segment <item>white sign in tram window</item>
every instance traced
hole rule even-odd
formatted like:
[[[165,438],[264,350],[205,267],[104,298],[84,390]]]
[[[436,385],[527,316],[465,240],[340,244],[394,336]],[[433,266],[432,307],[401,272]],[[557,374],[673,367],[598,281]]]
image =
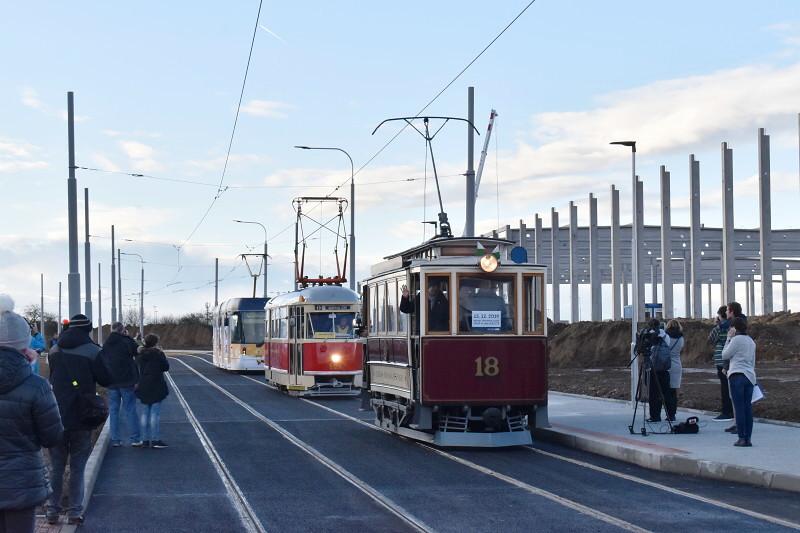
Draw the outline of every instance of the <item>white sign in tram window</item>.
[[[482,311],[474,310],[472,313],[472,328],[501,328],[501,311]]]

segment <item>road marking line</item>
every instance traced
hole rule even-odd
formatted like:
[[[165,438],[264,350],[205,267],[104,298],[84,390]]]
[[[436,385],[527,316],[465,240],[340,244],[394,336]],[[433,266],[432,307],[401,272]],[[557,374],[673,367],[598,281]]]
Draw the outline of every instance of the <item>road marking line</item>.
[[[800,530],[800,524],[787,520],[753,511],[720,501],[691,493],[642,478],[608,469],[582,461],[555,454],[531,447],[527,447],[530,451],[556,459],[571,463],[576,465],[654,488],[703,503],[742,514],[751,517],[795,530]],[[325,410],[366,426],[367,427],[387,433],[392,433],[379,427],[308,399],[301,398],[299,399]],[[263,382],[248,376],[241,376],[245,378],[265,386]],[[204,358],[188,355],[196,358],[208,363]]]
[[[516,487],[549,500],[583,514],[625,530],[641,533],[650,531],[633,524],[576,502],[510,477],[477,464],[424,444],[408,439],[411,442],[458,463],[510,484]],[[298,398],[300,400],[367,427],[381,432],[391,434],[392,432],[308,399]],[[266,386],[266,384],[247,376],[242,377]]]
[[[266,533],[266,530],[247,500],[242,491],[236,482],[216,449],[200,424],[182,393],[168,371],[165,376],[171,385],[179,402],[183,408],[205,451],[223,483],[226,489],[229,499],[236,510],[245,529],[249,532]]]
[[[418,531],[429,532],[434,530],[396,503],[350,472],[334,461],[327,457],[310,445],[296,437],[286,429],[260,413],[251,406],[205,376],[180,359],[175,359],[180,363],[229,398],[290,442],[308,454],[368,496],[380,505]]]
[[[642,478],[602,467],[586,462],[531,447],[527,447],[531,452],[539,454],[609,475],[654,488],[738,513],[800,531],[800,524],[736,506],[720,501],[691,493]]]

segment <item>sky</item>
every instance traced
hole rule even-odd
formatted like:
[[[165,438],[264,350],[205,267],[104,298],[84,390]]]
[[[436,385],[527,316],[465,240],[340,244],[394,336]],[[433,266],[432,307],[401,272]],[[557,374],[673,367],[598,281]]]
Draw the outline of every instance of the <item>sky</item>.
[[[221,3],[201,2],[7,2],[0,20],[0,183],[4,215],[0,239],[0,292],[11,293],[20,309],[39,300],[39,276],[44,273],[45,311],[57,314],[58,282],[63,282],[66,315],[67,245],[67,90],[75,93],[76,165],[101,171],[78,170],[79,212],[83,214],[83,187],[89,188],[93,299],[96,307],[99,261],[106,322],[110,305],[110,228],[113,223],[123,252],[140,254],[145,260],[145,309],[148,316],[202,311],[213,299],[214,257],[220,260],[220,299],[248,295],[253,286],[239,254],[260,252],[265,234],[258,226],[233,223],[233,219],[254,220],[266,225],[270,249],[269,293],[292,289],[294,197],[327,194],[349,195],[350,164],[342,153],[293,149],[296,144],[346,148],[359,170],[400,128],[394,124],[370,134],[383,118],[414,115],[476,56],[524,7],[527,1],[366,3],[353,1],[293,3],[264,0],[222,194],[199,226],[221,179],[259,4],[257,0]],[[476,217],[480,232],[559,209],[564,220],[569,200],[577,201],[580,223],[588,222],[588,193],[598,196],[600,223],[608,223],[611,183],[621,189],[623,224],[630,221],[629,152],[608,145],[609,140],[636,139],[639,144],[637,167],[645,183],[645,223],[658,223],[658,168],[665,164],[672,174],[673,225],[688,224],[688,157],[691,152],[701,161],[702,223],[720,226],[720,142],[733,147],[736,227],[758,226],[756,129],[763,126],[771,137],[773,228],[797,227],[796,205],[800,199],[798,124],[800,77],[800,8],[795,0],[675,2],[538,0],[427,109],[431,115],[466,116],[467,86],[476,87],[476,145],[481,148],[491,108],[499,114],[487,154]],[[421,221],[436,219],[435,191],[422,137],[407,129],[356,175],[357,279],[368,277],[370,264],[432,236]],[[449,123],[433,141],[444,204],[456,231],[464,224],[466,127]],[[139,260],[123,256],[123,306],[138,308]],[[327,237],[310,242],[306,264],[331,275],[334,242]],[[793,285],[789,301],[800,306],[800,294]],[[84,224],[79,223],[82,277]],[[561,313],[569,317],[568,293]]]

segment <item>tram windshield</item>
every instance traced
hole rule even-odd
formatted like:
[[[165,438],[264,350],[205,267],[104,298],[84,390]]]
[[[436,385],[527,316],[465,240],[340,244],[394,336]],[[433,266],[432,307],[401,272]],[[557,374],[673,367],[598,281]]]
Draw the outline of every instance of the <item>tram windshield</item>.
[[[240,311],[233,314],[230,318],[229,322],[231,334],[231,343],[240,344],[263,344],[265,337],[265,311]]]
[[[512,333],[514,329],[514,303],[515,285],[514,278],[497,276],[493,277],[466,275],[458,277],[458,308],[459,332],[470,334],[485,334]]]
[[[354,333],[353,324],[355,317],[355,313],[351,312],[312,312],[307,314],[308,319],[307,338],[354,338]]]

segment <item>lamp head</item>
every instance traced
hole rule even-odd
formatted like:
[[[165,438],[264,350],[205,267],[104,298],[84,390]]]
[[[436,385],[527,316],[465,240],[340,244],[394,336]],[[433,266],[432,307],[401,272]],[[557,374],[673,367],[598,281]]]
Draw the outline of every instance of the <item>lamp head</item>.
[[[631,147],[633,152],[636,152],[636,141],[616,141],[609,143],[612,145],[620,145],[624,146]]]

